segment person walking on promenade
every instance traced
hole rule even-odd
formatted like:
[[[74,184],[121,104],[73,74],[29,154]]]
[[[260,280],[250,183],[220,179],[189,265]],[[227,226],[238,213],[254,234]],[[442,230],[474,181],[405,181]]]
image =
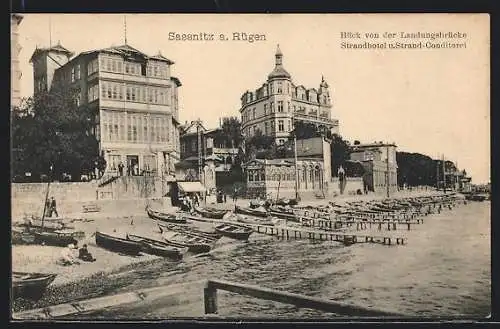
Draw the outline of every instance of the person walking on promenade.
[[[224,203],[227,203],[227,195],[224,190],[223,192],[222,190],[223,195],[223,199]]]
[[[119,176],[123,176],[123,172],[124,166],[122,162],[121,162],[118,164]]]
[[[52,213],[55,213],[55,216],[58,217],[59,217],[57,210],[57,207],[55,198],[52,195],[50,202],[50,206],[49,217],[52,217]]]
[[[235,186],[233,194],[233,202],[236,203],[237,199],[237,189]]]

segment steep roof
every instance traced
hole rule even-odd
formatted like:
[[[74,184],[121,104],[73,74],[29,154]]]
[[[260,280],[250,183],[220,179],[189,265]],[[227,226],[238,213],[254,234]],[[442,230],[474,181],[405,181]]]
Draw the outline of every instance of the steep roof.
[[[291,75],[284,69],[282,65],[277,65],[274,69],[268,76],[269,79],[276,78],[291,78]]]
[[[30,62],[32,62],[34,58],[38,56],[43,53],[49,52],[53,52],[65,54],[66,56],[70,57],[74,54],[73,53],[64,47],[58,42],[58,44],[54,46],[46,48],[36,48],[30,59]]]

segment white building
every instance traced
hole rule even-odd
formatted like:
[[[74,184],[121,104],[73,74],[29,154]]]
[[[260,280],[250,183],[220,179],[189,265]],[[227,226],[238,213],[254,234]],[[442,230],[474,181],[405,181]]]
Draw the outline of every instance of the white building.
[[[246,91],[241,98],[242,105],[240,109],[242,120],[242,132],[245,137],[252,137],[258,129],[265,135],[275,137],[278,144],[284,143],[293,129],[293,121],[298,120],[313,123],[317,126],[324,126],[333,133],[338,133],[338,120],[332,119],[332,103],[327,82],[322,78],[318,89],[305,87],[294,83],[291,76],[285,69],[283,65],[283,55],[278,45],[275,57],[275,69],[268,75],[266,83],[254,91]]]

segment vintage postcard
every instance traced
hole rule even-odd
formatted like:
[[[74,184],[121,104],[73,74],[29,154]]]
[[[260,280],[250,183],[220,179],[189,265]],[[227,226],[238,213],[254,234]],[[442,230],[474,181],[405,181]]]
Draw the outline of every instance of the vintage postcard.
[[[488,14],[196,14],[11,14],[11,109],[12,271],[11,320],[140,320],[189,318],[206,319],[298,319],[436,318],[485,319],[491,314],[490,177],[490,23]]]

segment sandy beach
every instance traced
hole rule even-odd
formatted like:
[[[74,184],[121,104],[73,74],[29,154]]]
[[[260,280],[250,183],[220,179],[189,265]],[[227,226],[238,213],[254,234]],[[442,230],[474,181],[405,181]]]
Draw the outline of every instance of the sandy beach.
[[[59,274],[49,288],[45,298],[36,303],[36,306],[47,305],[60,299],[54,299],[54,295],[58,295],[65,290],[65,301],[71,296],[85,298],[85,288],[91,281],[93,285],[102,284],[109,274],[123,271],[130,267],[136,267],[142,264],[153,262],[161,258],[156,256],[144,254],[134,257],[119,254],[97,247],[95,243],[95,235],[96,231],[130,233],[161,239],[161,235],[155,221],[147,217],[143,207],[136,207],[136,209],[127,209],[126,213],[122,211],[112,212],[83,213],[63,214],[71,218],[78,218],[68,223],[78,230],[85,232],[85,238],[79,242],[79,245],[87,244],[89,250],[97,260],[93,262],[83,262],[70,266],[63,266],[56,264],[63,248],[58,247],[31,245],[12,245],[12,271],[29,272],[47,272]],[[367,195],[341,196],[331,200],[322,199],[314,200],[302,200],[301,205],[315,205],[326,204],[329,200],[339,204],[355,201],[364,201],[384,199],[384,195]],[[434,194],[443,192],[419,190],[400,192],[391,198],[415,197]],[[231,210],[235,205],[231,199],[226,203],[209,205]],[[236,204],[242,206],[248,206],[250,199],[238,199]],[[161,207],[166,211],[174,212],[176,208]],[[23,305],[13,306],[17,309],[25,307]],[[213,224],[198,224],[200,226],[211,225]]]

